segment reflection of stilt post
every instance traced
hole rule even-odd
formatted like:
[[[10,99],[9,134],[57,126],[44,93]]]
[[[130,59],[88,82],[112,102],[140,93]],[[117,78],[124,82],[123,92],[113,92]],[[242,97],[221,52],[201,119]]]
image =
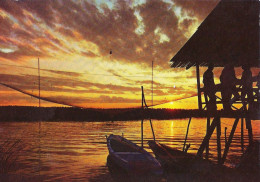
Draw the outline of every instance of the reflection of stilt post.
[[[150,124],[153,136],[154,142],[155,140],[155,136],[153,128],[151,118],[150,120]]]
[[[218,163],[222,162],[221,161],[221,142],[220,138],[221,134],[221,126],[220,117],[216,127],[217,131],[217,144],[218,158]]]
[[[224,164],[225,160],[226,160],[227,154],[229,150],[229,148],[231,144],[235,131],[239,120],[239,118],[236,118],[236,119],[233,125],[231,132],[229,136],[229,138],[225,146],[225,148],[221,162],[221,164]]]
[[[190,117],[187,128],[185,139],[183,147],[183,151],[185,151],[186,143],[189,130],[190,123],[191,121],[191,117]]]
[[[38,132],[39,136],[39,144],[38,159],[39,163],[38,164],[38,169],[39,177],[41,175],[40,171],[41,173],[41,123],[39,120],[39,126],[38,124],[39,129],[38,127],[39,132],[38,130],[39,134]]]
[[[244,120],[242,116],[241,121],[241,148],[243,152],[244,150]]]
[[[141,146],[143,149],[143,119],[141,122]]]
[[[209,155],[209,140],[206,145],[206,159],[208,159]],[[206,135],[209,131],[210,123],[210,117],[207,117],[207,126]]]
[[[227,143],[227,136],[226,135],[227,131],[227,127],[225,127],[225,146]]]

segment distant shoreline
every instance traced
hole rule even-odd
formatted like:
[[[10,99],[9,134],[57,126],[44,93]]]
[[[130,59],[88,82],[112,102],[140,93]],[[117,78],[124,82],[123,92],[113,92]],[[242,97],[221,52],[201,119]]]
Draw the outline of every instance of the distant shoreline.
[[[89,121],[126,121],[146,119],[150,119],[164,120],[186,118],[194,117],[196,118],[207,117],[207,111],[176,109],[147,109],[143,110],[139,108],[117,109],[84,109],[69,107],[44,107],[20,106],[0,106],[0,122],[18,122],[49,121]],[[229,114],[225,113],[224,114],[220,113],[223,117],[241,117],[239,112],[233,111],[235,112]],[[259,116],[259,113],[256,113],[252,118]]]

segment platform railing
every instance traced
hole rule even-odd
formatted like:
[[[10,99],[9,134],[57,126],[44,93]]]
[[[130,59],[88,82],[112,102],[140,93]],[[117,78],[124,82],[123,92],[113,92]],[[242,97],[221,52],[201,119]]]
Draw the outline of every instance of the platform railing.
[[[239,110],[243,108],[243,104],[248,106],[249,103],[248,98],[245,98],[242,102],[241,97],[242,90],[241,85],[237,84],[239,85],[236,85],[236,90],[239,94],[239,98],[238,98],[234,101],[233,101],[231,105],[232,109]],[[217,105],[221,104],[222,106],[223,102],[221,96],[221,84],[217,84],[215,88],[216,104]],[[205,88],[203,87],[204,88],[200,88],[200,91],[201,95],[204,95],[204,100],[201,102],[203,110],[207,110],[209,103],[209,98],[205,93]],[[253,105],[258,104],[260,103],[260,95],[259,93],[260,91],[258,87],[253,87]],[[241,104],[241,106],[239,109],[238,106],[234,106],[234,104]],[[232,97],[231,100],[232,102]]]

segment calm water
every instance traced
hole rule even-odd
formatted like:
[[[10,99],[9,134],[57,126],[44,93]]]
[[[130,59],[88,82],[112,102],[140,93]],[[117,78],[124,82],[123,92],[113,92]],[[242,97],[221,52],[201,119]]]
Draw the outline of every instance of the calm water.
[[[125,137],[139,144],[140,144],[140,121],[132,121],[122,122],[116,122],[22,122],[0,123],[0,142],[8,141],[11,142],[19,140],[22,147],[22,151],[15,153],[18,157],[15,167],[6,175],[1,175],[12,181],[113,181],[106,166],[106,159],[108,154],[105,135],[113,134],[117,134],[121,135],[123,132]],[[176,120],[154,120],[153,123],[157,141],[177,148],[182,149],[188,123],[188,119]],[[205,134],[206,124],[206,119],[192,119],[190,126],[189,134],[187,142],[191,144],[188,153],[196,153]],[[239,158],[242,154],[240,138],[241,124],[239,123],[230,150],[226,164],[231,167],[238,163]],[[222,142],[222,153],[224,148],[224,131],[227,126],[227,137],[231,129],[235,119],[223,119],[221,124],[222,130],[221,136]],[[150,153],[152,151],[148,149],[147,140],[152,139],[152,135],[149,122],[145,120],[144,127],[145,146]],[[210,143],[210,158],[216,161],[216,133],[213,133]],[[252,121],[254,137],[255,140],[260,138],[260,121]],[[248,145],[247,129],[244,130],[245,140],[245,145]]]

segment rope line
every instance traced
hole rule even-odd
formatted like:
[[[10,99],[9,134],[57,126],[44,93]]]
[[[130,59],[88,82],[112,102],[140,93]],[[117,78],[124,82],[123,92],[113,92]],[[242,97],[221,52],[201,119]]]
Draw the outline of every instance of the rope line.
[[[30,96],[34,98],[39,99],[50,102],[67,106],[83,108],[83,107],[73,104],[66,102],[56,100],[52,98],[43,97],[39,97],[39,96],[33,93],[34,88],[33,88],[32,92],[30,92],[19,88],[17,86],[13,86],[8,83],[4,83],[0,81],[0,85],[4,86],[17,91],[26,95]],[[79,74],[95,75],[100,76],[122,77],[130,77],[135,78],[133,77],[140,78],[151,78],[151,75],[125,75],[127,76],[122,75],[118,75],[114,74],[115,75],[105,74],[93,73],[79,72],[65,71],[41,68],[40,70],[44,72],[44,71],[49,72],[53,72],[53,74],[59,74],[59,72],[65,72]],[[170,99],[166,101],[161,102],[157,101],[158,104],[154,104],[148,105],[149,108],[155,106],[157,106],[173,102],[178,101],[197,96],[197,94],[193,94],[193,95],[186,97],[179,98],[175,99]],[[29,66],[19,65],[14,65],[10,64],[0,63],[0,65],[20,68],[38,70],[38,68]],[[41,80],[44,84],[49,83],[51,86],[50,90],[56,85],[52,85],[51,80],[48,79],[46,80],[43,79]],[[161,76],[157,76],[159,77],[154,76],[154,78],[173,78],[175,77]],[[168,95],[155,95],[155,97],[164,97],[171,96],[170,94]],[[60,77],[66,79],[64,78],[68,75],[64,75],[60,74]],[[156,90],[162,90],[165,88],[156,88]],[[35,85],[36,81],[35,80],[32,87],[35,87]],[[139,106],[137,107],[129,107],[132,108],[140,108]],[[25,70],[20,70],[23,71],[27,71]],[[34,77],[37,74],[35,73]],[[29,76],[31,75],[27,75],[25,76]]]

